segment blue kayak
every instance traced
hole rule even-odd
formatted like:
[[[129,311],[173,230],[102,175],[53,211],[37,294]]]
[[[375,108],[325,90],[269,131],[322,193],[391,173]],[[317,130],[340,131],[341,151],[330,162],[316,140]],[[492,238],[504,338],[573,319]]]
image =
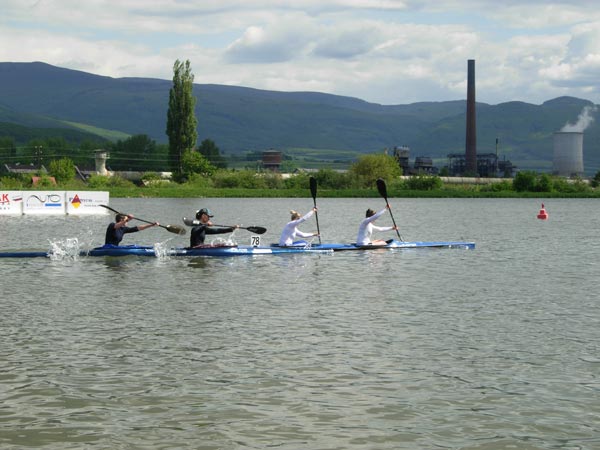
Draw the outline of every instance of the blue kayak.
[[[88,250],[80,251],[78,256],[109,256],[113,257],[124,256],[151,256],[198,257],[203,256],[220,257],[266,255],[277,255],[307,253],[329,253],[343,251],[358,251],[427,248],[452,248],[475,249],[475,242],[451,241],[416,241],[412,242],[392,240],[385,245],[362,245],[335,243],[327,243],[311,245],[283,247],[277,245],[263,246],[235,245],[204,245],[192,248],[178,247],[168,248],[158,254],[154,246],[126,245],[122,246],[106,245]],[[50,251],[6,251],[0,253],[0,258],[24,258],[49,257],[53,256]]]
[[[152,246],[128,245],[119,246],[109,245],[105,245],[87,250],[80,251],[75,255],[82,256],[98,257],[143,256],[172,256],[176,257],[185,256],[191,257],[208,256],[218,256],[222,257],[235,256],[270,255],[308,253],[332,253],[333,249],[319,249],[307,247],[280,247],[260,246],[238,245],[204,245],[192,248],[177,247],[173,248],[168,248],[161,251]],[[19,258],[52,257],[54,256],[51,251],[6,251],[0,253],[0,258]]]
[[[475,248],[475,243],[467,241],[406,241],[390,240],[384,245],[365,245],[347,244],[327,243],[312,245],[311,248],[318,249],[329,249],[335,252],[342,251],[358,251],[371,250],[394,249],[427,248],[450,248],[473,249]]]
[[[191,248],[178,247],[165,249],[161,254],[168,256],[189,256],[193,257],[202,256],[230,256],[287,254],[294,253],[332,253],[331,249],[324,249],[304,248],[255,246],[243,245],[203,245]],[[89,256],[156,256],[156,249],[151,246],[139,246],[135,245],[127,246],[120,246],[106,245],[101,247],[97,247],[86,252],[82,252],[82,255]]]

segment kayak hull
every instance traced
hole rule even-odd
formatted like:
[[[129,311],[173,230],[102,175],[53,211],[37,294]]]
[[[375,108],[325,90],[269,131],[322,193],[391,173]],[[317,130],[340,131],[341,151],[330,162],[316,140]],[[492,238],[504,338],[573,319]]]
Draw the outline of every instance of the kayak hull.
[[[45,257],[49,257],[50,255],[48,251],[8,251],[6,252],[0,252],[0,257],[7,258],[26,258]]]
[[[191,257],[208,256],[216,256],[225,257],[230,256],[267,255],[298,253],[331,253],[332,249],[294,248],[281,248],[261,246],[235,245],[203,245],[193,248],[188,248],[178,247],[165,249],[161,254],[178,257],[185,256]],[[86,252],[82,252],[82,255],[89,256],[157,256],[156,248],[149,246],[139,246],[135,245],[125,246],[118,246],[106,245],[101,247],[97,247]]]
[[[260,255],[277,255],[307,253],[330,253],[344,251],[360,251],[406,249],[429,248],[452,248],[475,249],[475,242],[449,241],[417,241],[411,242],[394,240],[384,245],[367,245],[361,246],[353,244],[327,243],[306,246],[288,247],[282,247],[277,245],[265,246],[233,245],[204,245],[192,248],[176,247],[166,249],[158,253],[154,246],[125,245],[121,246],[107,245],[79,252],[79,256],[104,257],[137,256],[155,257],[161,255],[175,257],[200,257],[204,256],[217,257],[247,256]],[[0,253],[0,258],[21,258],[52,257],[51,252],[37,251],[9,251]]]
[[[326,243],[322,244],[313,245],[312,248],[319,249],[330,249],[335,252],[342,251],[355,251],[395,249],[428,248],[450,248],[471,249],[475,249],[475,243],[468,241],[401,241],[393,240],[384,245],[366,245]]]

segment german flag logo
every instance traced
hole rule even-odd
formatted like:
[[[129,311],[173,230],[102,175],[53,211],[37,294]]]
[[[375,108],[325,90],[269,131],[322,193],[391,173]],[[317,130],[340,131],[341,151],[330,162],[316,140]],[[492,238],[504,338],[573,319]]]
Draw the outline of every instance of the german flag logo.
[[[81,202],[77,194],[76,194],[71,202],[71,204],[74,206],[72,207],[78,208],[81,204]]]

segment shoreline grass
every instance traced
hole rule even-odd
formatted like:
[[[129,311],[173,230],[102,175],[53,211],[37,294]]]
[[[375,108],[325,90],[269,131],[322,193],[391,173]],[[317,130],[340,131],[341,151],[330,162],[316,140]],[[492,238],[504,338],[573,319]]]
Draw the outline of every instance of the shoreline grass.
[[[130,182],[125,184],[92,186],[79,182],[69,182],[50,186],[46,185],[34,187],[30,186],[0,184],[1,190],[34,191],[63,190],[74,191],[108,191],[111,197],[116,198],[307,198],[311,196],[309,187],[265,188],[243,188],[239,187],[229,188],[217,188],[209,186],[191,183],[177,184],[171,183],[137,186]],[[555,198],[600,198],[600,189],[589,187],[584,189],[565,192],[556,190],[542,192],[522,191],[507,189],[500,190],[481,185],[452,185],[446,184],[433,189],[410,189],[391,182],[388,186],[388,197],[405,198],[538,198],[542,199]],[[377,198],[379,194],[376,188],[346,188],[338,189],[326,188],[319,186],[319,198]]]
[[[185,186],[179,187],[148,187],[130,188],[114,187],[98,190],[109,190],[111,197],[118,198],[307,198],[311,196],[309,189],[258,189],[236,188],[197,188]],[[600,198],[600,191],[573,192],[569,193],[561,192],[527,192],[505,191],[479,191],[471,189],[453,189],[419,190],[408,190],[388,189],[388,197],[403,198],[544,198]],[[336,190],[319,188],[319,198],[375,198],[380,196],[376,189],[344,189]]]

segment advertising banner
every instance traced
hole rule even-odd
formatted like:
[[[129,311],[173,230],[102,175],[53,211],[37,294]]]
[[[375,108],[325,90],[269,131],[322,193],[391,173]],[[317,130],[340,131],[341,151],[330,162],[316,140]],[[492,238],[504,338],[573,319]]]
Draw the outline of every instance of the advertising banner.
[[[65,191],[23,191],[23,214],[66,214],[65,203]]]
[[[83,191],[66,191],[66,213],[72,215],[95,214],[107,214],[108,210],[99,205],[109,205],[109,192]]]
[[[19,191],[0,191],[0,215],[6,215],[17,214],[19,215],[23,213],[23,192]]]

